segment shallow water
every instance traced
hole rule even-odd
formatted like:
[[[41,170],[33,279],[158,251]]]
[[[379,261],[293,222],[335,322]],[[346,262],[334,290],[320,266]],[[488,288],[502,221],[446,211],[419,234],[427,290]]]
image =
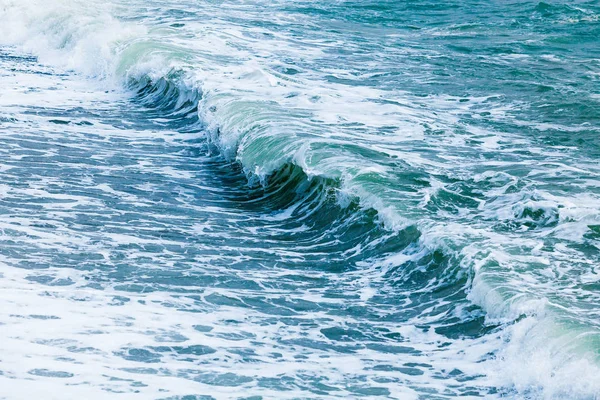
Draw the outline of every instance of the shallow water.
[[[599,289],[599,192],[600,10],[595,2],[437,4],[432,2],[246,2],[185,4],[173,1],[95,2],[11,2],[0,2],[0,173],[0,330],[0,396],[7,398],[104,398],[114,392],[125,398],[317,398],[373,396],[403,398],[481,397],[595,399],[600,392],[596,377],[600,360]]]

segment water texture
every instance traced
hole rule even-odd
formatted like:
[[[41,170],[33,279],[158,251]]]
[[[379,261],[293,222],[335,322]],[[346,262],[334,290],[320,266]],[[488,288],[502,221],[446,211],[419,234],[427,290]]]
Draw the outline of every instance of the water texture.
[[[597,1],[308,1],[236,1],[113,0],[0,0],[0,398],[88,399],[341,398],[447,399],[456,398],[596,399],[600,397],[600,5]]]

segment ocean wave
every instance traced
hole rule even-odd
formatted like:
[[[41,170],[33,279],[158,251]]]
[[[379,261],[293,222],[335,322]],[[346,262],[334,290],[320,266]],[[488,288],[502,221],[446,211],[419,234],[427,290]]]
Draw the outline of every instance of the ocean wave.
[[[265,218],[301,221],[310,218],[312,230],[321,230],[337,241],[305,244],[326,253],[334,248],[343,256],[331,261],[332,270],[343,271],[353,264],[372,270],[371,279],[381,279],[396,287],[451,302],[454,296],[467,297],[486,313],[456,324],[472,323],[466,334],[473,336],[502,332],[507,345],[499,349],[485,371],[499,384],[526,396],[593,398],[600,390],[593,378],[597,372],[599,327],[577,314],[592,305],[597,296],[577,293],[581,288],[580,274],[565,264],[574,258],[580,267],[590,263],[580,254],[595,251],[587,227],[598,221],[598,209],[527,189],[526,176],[515,156],[528,141],[516,136],[514,148],[501,146],[506,137],[462,126],[466,131],[418,144],[426,133],[456,122],[460,113],[476,110],[488,99],[471,99],[469,106],[454,101],[451,108],[440,98],[419,99],[409,94],[340,83],[346,76],[324,78],[280,64],[272,69],[246,53],[247,39],[233,28],[206,37],[206,48],[185,46],[191,41],[173,24],[156,28],[112,16],[114,10],[98,2],[57,2],[43,8],[39,1],[7,2],[0,11],[2,41],[37,55],[41,61],[104,80],[108,88],[130,91],[133,99],[153,111],[147,117],[168,120],[174,127],[202,134],[236,168],[241,168],[250,181],[246,203],[261,202],[270,204],[273,212]],[[477,177],[467,168],[474,158],[460,158],[461,152],[474,147],[482,152],[500,149],[515,173],[509,177],[500,173]],[[550,282],[562,272],[566,294],[553,296]],[[218,45],[233,39],[240,53],[233,57]],[[301,55],[321,55],[320,47],[303,45]],[[552,237],[550,255],[543,251],[544,237]],[[487,181],[485,190],[474,190],[471,182]],[[550,6],[540,2],[535,12],[547,13]],[[535,236],[522,240],[518,233],[531,230]],[[503,121],[503,110],[495,110],[498,118]],[[570,248],[554,238],[573,243]],[[488,170],[500,169],[491,161]]]

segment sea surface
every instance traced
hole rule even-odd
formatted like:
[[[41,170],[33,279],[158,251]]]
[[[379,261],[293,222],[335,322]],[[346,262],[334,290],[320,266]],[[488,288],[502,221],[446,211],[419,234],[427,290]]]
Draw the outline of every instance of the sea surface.
[[[268,0],[104,0],[0,0],[0,399],[322,399],[345,398],[436,399],[600,399],[600,5],[599,1]]]

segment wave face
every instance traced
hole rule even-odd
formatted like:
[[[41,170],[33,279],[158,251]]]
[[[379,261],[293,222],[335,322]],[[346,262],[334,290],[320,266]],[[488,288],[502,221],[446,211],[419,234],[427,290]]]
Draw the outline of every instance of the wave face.
[[[600,138],[600,8],[595,2],[447,3],[428,1],[244,1],[195,3],[160,0],[128,2],[0,0],[0,123],[5,157],[0,165],[1,283],[7,294],[0,321],[7,334],[0,347],[8,357],[0,378],[12,393],[58,393],[87,398],[101,397],[109,391],[172,399],[208,393],[221,398],[244,394],[279,398],[383,396],[398,398],[492,397],[594,399],[600,395],[600,270]]]

